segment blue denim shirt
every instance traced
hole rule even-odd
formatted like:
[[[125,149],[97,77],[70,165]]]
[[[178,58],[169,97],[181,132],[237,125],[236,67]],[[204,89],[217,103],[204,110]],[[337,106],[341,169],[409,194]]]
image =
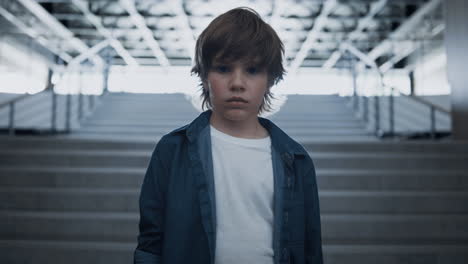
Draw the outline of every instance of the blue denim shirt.
[[[216,240],[216,213],[210,130],[209,122],[212,111],[207,110],[189,124],[173,131],[161,138],[153,152],[141,189],[140,200],[140,215],[138,244],[134,254],[134,263],[172,264],[193,263],[214,264],[214,259]],[[319,203],[314,165],[310,157],[303,147],[292,139],[268,119],[259,117],[259,123],[268,130],[272,144],[272,156],[274,180],[274,230],[273,239],[274,263],[297,263],[322,264],[321,225]]]

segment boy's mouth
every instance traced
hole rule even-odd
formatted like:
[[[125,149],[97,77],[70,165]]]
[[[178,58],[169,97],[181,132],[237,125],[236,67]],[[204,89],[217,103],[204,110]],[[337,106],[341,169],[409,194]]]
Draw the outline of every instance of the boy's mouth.
[[[237,102],[248,103],[246,100],[240,97],[233,97],[229,99],[225,102]]]

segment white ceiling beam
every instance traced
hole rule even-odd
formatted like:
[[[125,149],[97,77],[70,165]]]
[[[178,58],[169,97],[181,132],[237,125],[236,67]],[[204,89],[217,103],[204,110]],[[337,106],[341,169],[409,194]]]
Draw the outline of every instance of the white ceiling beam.
[[[138,63],[123,46],[113,35],[110,31],[103,26],[101,22],[99,17],[94,14],[89,10],[87,6],[88,2],[81,0],[71,0],[74,5],[81,11],[89,22],[95,26],[99,33],[109,40],[110,44],[116,51],[124,60],[128,65],[133,66],[138,66]]]
[[[393,66],[404,58],[408,56],[414,52],[416,50],[423,46],[423,43],[418,41],[407,41],[403,42],[399,42],[398,45],[400,46],[396,51],[395,49],[396,53],[395,56],[380,66],[380,71],[384,73],[393,68]],[[445,25],[446,24],[442,23],[437,26],[433,28],[430,34],[430,37],[433,37],[442,32],[445,28]]]
[[[388,0],[380,0],[371,4],[370,9],[367,15],[358,21],[358,23],[357,27],[354,31],[349,34],[348,39],[355,40],[355,39],[359,39],[362,35],[358,34],[360,33],[364,30],[369,27],[370,24],[373,20],[376,15],[382,11],[386,4],[387,4]]]
[[[77,66],[87,59],[93,56],[103,49],[104,48],[110,45],[110,41],[109,39],[105,39],[92,47],[89,49],[84,53],[82,53],[78,56],[74,58],[73,59],[69,64],[71,66]]]
[[[120,0],[121,5],[130,16],[131,20],[138,27],[139,31],[147,45],[151,50],[154,55],[158,60],[161,66],[166,67],[170,66],[170,63],[164,52],[162,50],[158,42],[154,37],[153,33],[146,24],[145,19],[137,10],[135,6],[134,0]]]
[[[192,63],[194,62],[195,51],[196,41],[196,37],[190,26],[190,22],[188,17],[183,8],[183,2],[182,0],[172,1],[173,0],[169,1],[172,5],[174,12],[175,12],[178,23],[182,30],[183,38],[180,38],[186,41],[186,45],[185,46],[188,52],[191,59]]]
[[[27,26],[15,16],[5,9],[0,6],[0,15],[2,16],[12,24],[17,27],[20,31],[36,41],[42,46],[58,56],[64,61],[68,63],[72,60],[72,57],[67,53],[58,49],[48,42],[42,35],[31,28]]]
[[[339,49],[337,51],[336,49],[325,62],[322,66],[323,69],[330,69],[334,67],[334,66],[338,61],[341,57],[342,54]]]
[[[316,40],[318,35],[325,25],[327,21],[329,15],[337,4],[337,0],[328,0],[323,3],[322,11],[319,15],[315,20],[312,29],[308,33],[306,40],[302,44],[300,49],[292,62],[288,72],[295,73],[302,63],[307,56],[308,51],[316,44]]]
[[[441,4],[441,0],[431,0],[418,9],[414,14],[394,31],[390,35],[390,36],[375,47],[367,55],[374,60],[376,59],[390,50],[394,47],[393,42],[396,39],[400,41],[403,39],[410,39],[409,35],[413,35],[418,25],[424,18],[428,14],[436,9]],[[362,63],[358,68],[363,68]]]
[[[24,6],[51,30],[60,37],[62,38],[69,44],[78,51],[82,53],[88,51],[88,46],[82,41],[74,36],[74,34],[64,26],[54,17],[39,4],[32,0],[17,0]],[[98,67],[102,67],[104,63],[101,57],[97,56],[92,58],[93,63]]]
[[[105,39],[92,47],[85,52],[74,58],[70,61],[66,67],[66,68],[62,69],[62,74],[69,74],[73,71],[79,69],[82,62],[89,58],[93,56],[101,50],[106,47],[110,45],[111,40],[107,39]],[[59,82],[63,81],[65,79],[61,78]]]
[[[378,70],[378,66],[374,60],[367,54],[364,53],[351,44],[347,42],[345,42],[341,44],[340,47],[342,53],[347,50],[358,58],[360,61],[374,69]]]
[[[374,17],[386,6],[387,0],[380,0],[377,2],[372,3],[369,11],[367,15],[358,21],[358,24],[355,30],[352,31],[347,37],[348,40],[355,40],[360,38],[362,31],[368,27]],[[324,64],[321,68],[328,69],[333,67],[337,63],[341,56],[341,52],[337,49]]]
[[[359,59],[362,63],[367,65],[374,69],[378,75],[380,86],[380,92],[383,92],[383,89],[385,86],[383,75],[374,59],[372,59],[369,55],[362,52],[358,49],[348,42],[344,42],[344,43],[340,45],[341,52],[343,53],[347,50],[348,51]]]

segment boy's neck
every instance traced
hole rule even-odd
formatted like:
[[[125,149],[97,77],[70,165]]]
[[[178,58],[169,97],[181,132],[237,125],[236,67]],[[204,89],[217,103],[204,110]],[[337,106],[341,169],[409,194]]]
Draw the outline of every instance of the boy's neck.
[[[268,136],[268,131],[261,125],[256,116],[250,119],[246,120],[241,120],[237,121],[233,120],[226,120],[218,117],[218,116],[214,111],[210,118],[210,123],[213,127],[222,132],[234,137],[252,139],[259,139],[264,138]]]

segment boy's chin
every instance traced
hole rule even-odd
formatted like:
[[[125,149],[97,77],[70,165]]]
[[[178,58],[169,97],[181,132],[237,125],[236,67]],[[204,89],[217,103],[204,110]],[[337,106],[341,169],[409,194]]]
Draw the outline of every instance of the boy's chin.
[[[223,116],[223,118],[233,121],[241,121],[249,119],[255,116],[257,116],[258,115],[254,112],[249,111],[249,109],[236,108],[232,108],[230,109],[225,109],[221,115]]]

